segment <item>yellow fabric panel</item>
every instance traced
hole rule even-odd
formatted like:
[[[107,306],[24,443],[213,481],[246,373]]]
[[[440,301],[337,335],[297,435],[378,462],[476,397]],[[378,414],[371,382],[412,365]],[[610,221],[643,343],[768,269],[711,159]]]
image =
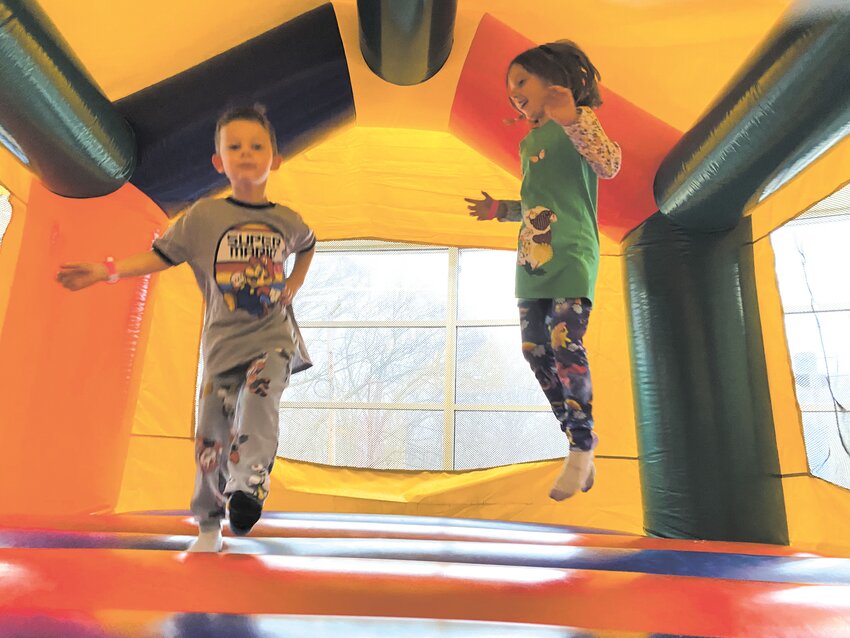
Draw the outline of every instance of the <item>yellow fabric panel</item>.
[[[270,180],[268,189],[269,199],[290,205],[302,215],[321,240],[352,238],[379,238],[393,241],[512,249],[516,247],[517,227],[511,223],[479,222],[470,217],[462,194],[478,198],[482,189],[499,198],[519,199],[519,181],[448,133],[390,128],[369,128],[351,127],[284,164]]]
[[[532,4],[507,0],[465,0],[458,5],[452,53],[443,69],[432,79],[417,87],[395,87],[377,78],[367,67],[359,50],[356,0],[333,1],[348,61],[359,120],[364,124],[445,130],[458,75],[481,17],[486,11],[537,43],[563,38],[575,39],[587,50],[609,88],[675,127],[686,130],[705,109],[789,5],[791,0],[654,0],[650,2],[624,2],[620,0],[598,0],[583,3],[560,0],[538,0]],[[63,0],[39,0],[42,7],[108,97],[115,100],[171,76],[324,3],[324,0],[294,0],[260,3],[250,0],[157,0],[135,1],[91,0],[74,4]]]
[[[850,175],[847,168],[850,164],[850,136],[837,144],[799,175],[747,213],[752,216],[753,236],[757,239],[765,236],[846,185],[850,183]]]
[[[120,492],[115,507],[116,512],[127,512],[172,509],[188,509],[192,495],[194,479],[194,441],[190,438],[180,438],[139,436],[134,434],[130,438]]]
[[[800,410],[796,400],[795,386],[785,331],[784,316],[775,273],[775,258],[769,238],[763,238],[754,244],[755,274],[766,366],[781,472],[785,474],[809,472],[805,448]]]
[[[548,498],[549,488],[560,470],[561,461],[539,462],[466,472],[398,472],[346,469],[278,459],[273,470],[271,491],[266,507],[268,511],[322,511],[441,516],[523,521],[588,526],[642,534],[642,513],[637,461],[599,458],[597,480],[592,490],[565,503],[556,503]],[[186,439],[132,436],[117,512],[188,508],[194,479],[193,441]]]
[[[629,344],[626,328],[627,314],[623,258],[619,256],[602,256],[596,291],[596,296],[585,341],[588,351],[594,394],[593,408],[595,428],[600,438],[598,454],[630,457],[637,458],[637,446]]]
[[[789,527],[790,545],[804,550],[824,553],[833,556],[850,557],[850,527],[847,523],[850,519],[850,491],[810,476],[797,476],[783,478],[783,486]]]
[[[637,461],[599,458],[597,480],[593,490],[565,503],[556,503],[548,498],[548,491],[560,471],[561,461],[539,462],[466,472],[384,472],[335,468],[285,460],[274,467],[285,489],[271,492],[270,508],[300,511],[364,512],[492,519],[580,525],[642,534],[642,510]]]
[[[290,206],[301,214],[321,240],[360,238],[453,246],[516,249],[518,225],[513,223],[480,222],[469,216],[464,196],[479,197],[482,189],[495,198],[519,199],[520,181],[448,133],[407,129],[357,127],[350,127],[284,164],[270,179],[267,191],[270,199]],[[603,236],[601,242],[602,253],[620,254],[619,244]]]
[[[76,56],[93,77],[108,98],[115,100],[183,71],[324,3],[320,0],[286,0],[282,2],[259,2],[247,0],[90,0],[80,3],[63,0],[39,0],[39,4],[56,26]]]
[[[194,403],[201,329],[203,321],[202,298],[191,270],[186,264],[158,273],[158,280],[148,314],[152,318],[132,429],[133,434],[164,436],[192,436],[194,431]]]
[[[0,183],[0,187],[11,193],[19,200],[24,203],[29,202],[29,195],[33,177],[29,170],[9,151],[0,143]]]

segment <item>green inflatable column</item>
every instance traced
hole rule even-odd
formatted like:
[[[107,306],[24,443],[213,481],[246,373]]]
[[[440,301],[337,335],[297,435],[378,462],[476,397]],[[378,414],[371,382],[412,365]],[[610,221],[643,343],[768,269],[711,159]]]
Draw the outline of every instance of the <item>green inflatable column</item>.
[[[630,234],[624,243],[639,450],[646,532],[660,537],[788,544],[788,533],[762,341],[761,327],[755,287],[751,227],[747,217],[732,231],[709,233],[681,229],[659,212]]]

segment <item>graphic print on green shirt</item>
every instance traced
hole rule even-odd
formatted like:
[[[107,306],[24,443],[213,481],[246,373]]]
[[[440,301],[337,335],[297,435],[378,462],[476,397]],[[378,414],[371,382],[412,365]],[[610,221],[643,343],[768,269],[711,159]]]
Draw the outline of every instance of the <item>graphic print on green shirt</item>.
[[[596,213],[597,207],[597,177],[585,159],[580,155],[563,129],[557,122],[551,120],[537,129],[532,129],[520,144],[523,179],[521,193],[523,218],[518,240],[516,280],[516,294],[517,298],[540,299],[564,297],[593,299],[599,263],[599,242]]]

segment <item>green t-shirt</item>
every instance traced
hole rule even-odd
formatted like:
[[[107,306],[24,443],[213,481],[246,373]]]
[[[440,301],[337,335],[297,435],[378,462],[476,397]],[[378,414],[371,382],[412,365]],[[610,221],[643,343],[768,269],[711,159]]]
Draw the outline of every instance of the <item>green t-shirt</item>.
[[[522,223],[518,240],[516,294],[517,298],[540,299],[564,297],[593,299],[599,263],[599,241],[596,212],[598,179],[590,166],[576,149],[564,130],[557,122],[551,120],[538,128],[532,129],[520,144],[523,178],[521,191]]]

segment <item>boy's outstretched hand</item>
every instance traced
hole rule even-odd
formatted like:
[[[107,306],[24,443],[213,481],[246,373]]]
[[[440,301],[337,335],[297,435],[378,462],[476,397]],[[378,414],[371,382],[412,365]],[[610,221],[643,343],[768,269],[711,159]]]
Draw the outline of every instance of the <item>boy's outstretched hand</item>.
[[[464,198],[468,205],[469,214],[481,221],[486,221],[490,219],[490,210],[495,200],[487,193],[482,190],[483,199]]]
[[[62,264],[57,274],[56,279],[62,286],[71,291],[76,291],[106,280],[108,276],[105,264],[99,263],[79,262],[75,263]]]
[[[548,90],[548,94],[544,104],[544,110],[548,117],[557,123],[562,126],[568,126],[576,121],[578,114],[572,91],[565,87],[557,85],[551,85]]]

